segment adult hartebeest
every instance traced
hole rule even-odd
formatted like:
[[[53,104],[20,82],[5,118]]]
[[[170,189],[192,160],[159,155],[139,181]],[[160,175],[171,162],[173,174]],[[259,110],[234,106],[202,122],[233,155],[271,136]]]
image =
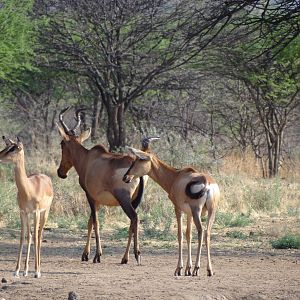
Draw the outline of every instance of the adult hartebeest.
[[[28,276],[28,270],[30,250],[31,240],[31,235],[30,214],[33,214],[34,218],[34,235],[35,257],[35,278],[41,278],[41,269],[40,264],[42,236],[42,232],[48,216],[53,197],[53,190],[51,180],[49,177],[43,174],[35,174],[27,177],[25,167],[24,150],[23,145],[19,139],[15,142],[2,136],[7,146],[0,152],[0,162],[12,162],[15,166],[14,170],[15,174],[15,181],[18,189],[17,198],[20,210],[21,226],[21,232],[19,252],[15,273],[15,277],[19,277],[20,266],[26,231],[27,228],[27,238],[28,242],[26,259],[25,261],[24,276]]]
[[[90,251],[90,243],[92,228],[94,226],[96,241],[96,253],[93,262],[100,262],[100,257],[102,253],[99,230],[98,213],[100,205],[112,206],[116,206],[120,205],[130,220],[129,236],[126,250],[121,263],[127,263],[129,258],[129,251],[131,242],[132,234],[134,234],[134,252],[136,260],[140,265],[140,252],[138,242],[138,217],[135,210],[139,204],[142,198],[144,187],[144,181],[142,177],[132,181],[130,185],[123,182],[122,179],[126,171],[133,161],[133,158],[127,155],[111,153],[102,145],[97,145],[89,150],[81,145],[90,136],[90,128],[77,135],[76,130],[80,127],[81,117],[79,109],[76,112],[77,123],[74,128],[70,130],[63,120],[63,115],[69,108],[69,106],[60,112],[59,118],[61,126],[57,126],[62,139],[61,145],[62,151],[62,156],[60,165],[57,171],[59,178],[66,178],[69,170],[74,166],[79,176],[79,182],[86,194],[91,210],[91,215],[88,222],[88,233],[87,242],[82,257],[82,261],[87,261]],[[143,149],[146,150],[149,146],[151,139],[145,139]]]
[[[207,212],[208,214],[206,235],[205,236],[207,252],[207,272],[208,276],[213,276],[210,253],[210,239],[211,231],[215,216],[218,201],[220,197],[220,193],[218,185],[212,177],[206,174],[200,173],[193,168],[189,167],[181,169],[175,169],[157,158],[154,154],[150,154],[133,148],[128,148],[132,153],[136,155],[136,159],[131,165],[122,179],[128,183],[134,181],[138,177],[147,175],[155,181],[167,192],[170,199],[174,203],[178,227],[179,258],[176,270],[174,275],[181,275],[181,271],[183,267],[182,250],[182,212],[187,213],[187,224],[186,235],[188,250],[188,258],[185,271],[185,275],[190,276],[190,275],[197,276],[200,268],[200,259],[203,240],[203,233],[204,229],[200,218]],[[198,245],[196,261],[193,273],[191,273],[192,264],[191,253],[191,222],[192,218],[196,226],[198,233]]]

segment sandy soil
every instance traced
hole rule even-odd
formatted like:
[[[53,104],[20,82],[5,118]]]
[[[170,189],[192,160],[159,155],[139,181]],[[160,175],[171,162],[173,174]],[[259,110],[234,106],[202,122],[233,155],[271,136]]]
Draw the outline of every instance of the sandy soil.
[[[142,266],[137,266],[132,254],[128,265],[121,265],[120,262],[125,248],[126,240],[114,241],[105,232],[102,237],[104,254],[100,264],[93,264],[91,260],[87,262],[81,262],[81,255],[85,241],[85,233],[70,233],[65,230],[57,229],[45,232],[42,248],[42,279],[33,279],[33,255],[31,255],[29,277],[14,278],[13,273],[16,262],[19,232],[1,228],[0,233],[0,279],[5,278],[7,283],[0,283],[0,299],[10,300],[17,299],[68,299],[69,291],[74,291],[80,299],[300,299],[300,250],[276,250],[245,247],[236,248],[222,247],[222,242],[213,241],[212,257],[215,274],[212,278],[206,276],[206,254],[203,250],[201,271],[199,277],[174,277],[173,273],[177,263],[177,249],[176,242],[164,244],[145,242],[141,245],[142,257]],[[192,248],[195,252],[195,243]]]

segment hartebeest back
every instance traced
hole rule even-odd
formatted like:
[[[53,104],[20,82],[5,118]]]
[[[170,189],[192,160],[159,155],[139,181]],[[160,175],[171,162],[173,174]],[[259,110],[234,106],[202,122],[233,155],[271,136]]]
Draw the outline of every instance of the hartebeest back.
[[[220,197],[220,193],[218,185],[212,177],[206,174],[202,174],[193,168],[189,167],[181,169],[175,169],[157,158],[154,154],[149,154],[133,148],[129,148],[132,153],[136,155],[136,159],[131,165],[124,176],[123,180],[128,183],[132,182],[138,177],[147,175],[155,181],[167,192],[170,199],[174,204],[178,227],[179,257],[177,267],[175,271],[175,275],[181,275],[181,271],[183,267],[182,250],[182,212],[187,213],[187,225],[186,234],[188,249],[188,258],[185,271],[185,275],[198,275],[200,264],[201,251],[203,240],[203,233],[204,229],[201,220],[201,216],[207,212],[208,214],[206,235],[205,235],[207,251],[207,273],[209,276],[213,275],[210,254],[210,235],[215,216],[218,201]],[[192,265],[191,252],[191,222],[192,218],[198,231],[198,245],[196,263],[192,274],[191,272]]]
[[[61,146],[62,150],[62,157],[60,165],[57,171],[59,178],[66,178],[69,170],[74,166],[79,177],[79,182],[86,194],[91,210],[91,215],[88,224],[88,239],[82,257],[82,261],[87,261],[90,251],[90,242],[92,227],[94,225],[96,240],[96,254],[93,261],[100,262],[100,257],[102,253],[99,230],[98,218],[97,213],[100,205],[112,206],[116,206],[120,205],[126,214],[130,219],[129,237],[127,247],[121,263],[127,263],[129,256],[129,250],[131,241],[132,233],[134,234],[134,252],[137,262],[140,263],[140,252],[138,242],[138,217],[135,210],[142,198],[144,185],[143,178],[138,178],[132,181],[130,185],[123,182],[122,179],[126,171],[133,161],[133,158],[127,155],[111,153],[102,145],[97,145],[89,150],[81,145],[90,136],[90,128],[77,135],[76,131],[79,127],[81,119],[79,111],[76,112],[77,124],[71,131],[63,120],[63,114],[70,108],[66,108],[60,114],[59,118],[61,126],[58,126],[59,132],[62,138]],[[145,151],[149,146],[150,139],[145,145]]]
[[[15,277],[19,277],[20,266],[22,253],[26,231],[27,230],[28,245],[24,271],[24,276],[27,276],[28,270],[30,250],[31,240],[30,215],[33,214],[34,218],[34,235],[35,257],[35,278],[41,277],[41,260],[40,258],[41,254],[42,232],[48,216],[53,197],[53,190],[51,180],[49,177],[43,174],[39,174],[31,175],[27,177],[25,167],[25,162],[23,145],[19,139],[15,142],[4,137],[3,138],[7,146],[0,152],[0,162],[10,162],[14,164],[15,180],[18,189],[17,198],[20,210],[21,226],[21,234],[19,252],[15,273]]]

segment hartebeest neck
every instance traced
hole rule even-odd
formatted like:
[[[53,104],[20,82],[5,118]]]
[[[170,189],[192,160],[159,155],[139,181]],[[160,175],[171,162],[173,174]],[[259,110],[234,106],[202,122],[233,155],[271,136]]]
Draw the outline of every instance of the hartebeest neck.
[[[82,176],[85,171],[86,165],[87,152],[90,151],[80,144],[74,142],[71,147],[70,150],[72,158],[73,165],[77,172],[79,176]]]
[[[156,157],[152,157],[152,164],[151,169],[148,175],[156,182],[157,182],[169,195],[174,181],[177,175],[177,170],[174,168],[163,162]]]
[[[19,195],[22,195],[24,197],[28,197],[30,193],[30,186],[28,178],[26,173],[25,166],[25,162],[24,155],[23,155],[20,160],[18,160],[15,164],[15,169],[14,167],[15,175],[15,180],[18,190]]]

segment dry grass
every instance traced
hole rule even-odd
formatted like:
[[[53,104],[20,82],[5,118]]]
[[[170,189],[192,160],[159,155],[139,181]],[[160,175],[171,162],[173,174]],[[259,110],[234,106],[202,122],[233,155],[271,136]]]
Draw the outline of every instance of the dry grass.
[[[250,154],[244,157],[236,153],[213,165],[209,159],[202,153],[202,148],[186,148],[185,152],[180,151],[180,145],[171,149],[165,145],[157,146],[160,158],[177,167],[188,165],[193,165],[199,170],[206,170],[218,180],[222,193],[222,198],[219,205],[219,217],[227,218],[231,223],[241,215],[251,219],[253,223],[262,218],[288,217],[294,220],[300,220],[299,204],[300,200],[300,185],[299,162],[295,162],[284,165],[280,177],[272,179],[261,179],[259,166]],[[63,180],[58,178],[56,172],[60,159],[60,149],[48,150],[49,155],[45,156],[44,153],[30,153],[26,159],[27,173],[41,172],[50,176],[53,182],[55,193],[48,226],[81,229],[85,228],[90,212],[85,195],[78,183],[78,177],[74,169],[69,173],[68,179]],[[139,213],[144,230],[150,234],[158,232],[162,236],[168,236],[169,233],[174,232],[176,224],[174,215],[173,206],[166,194],[156,183],[149,179],[144,199],[139,209]],[[18,210],[16,204],[16,188],[13,181],[13,171],[11,166],[5,165],[0,165],[0,226],[19,227],[19,221]],[[100,222],[105,228],[124,228],[128,226],[129,221],[120,208],[106,208],[101,209]],[[223,220],[216,221],[216,227],[222,227]],[[270,231],[276,229],[270,229],[268,234],[274,234]],[[283,232],[277,232],[276,237]],[[299,228],[294,230],[299,233]]]

